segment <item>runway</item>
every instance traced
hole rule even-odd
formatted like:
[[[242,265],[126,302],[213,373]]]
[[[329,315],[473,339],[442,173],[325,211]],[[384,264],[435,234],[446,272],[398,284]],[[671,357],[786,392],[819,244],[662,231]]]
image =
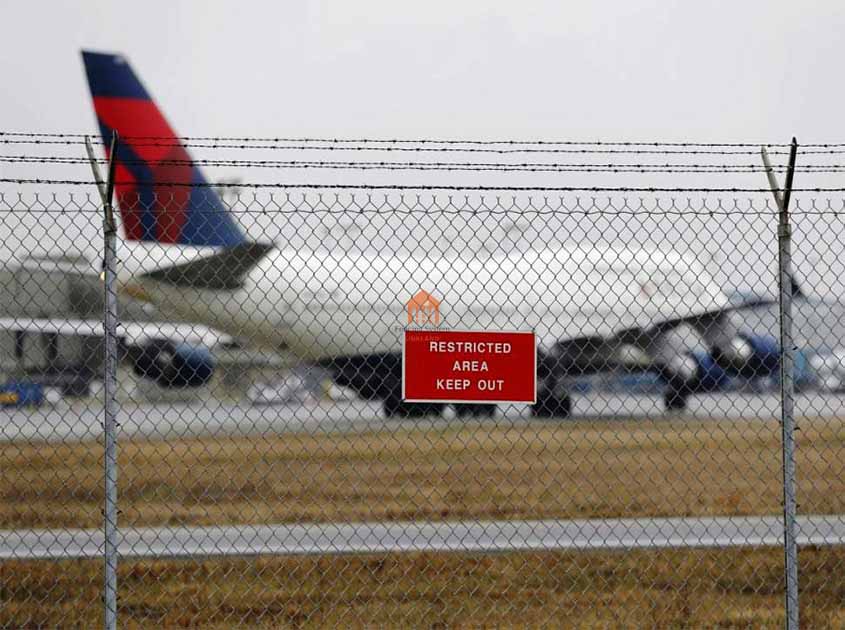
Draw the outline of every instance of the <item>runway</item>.
[[[782,545],[782,521],[780,516],[746,516],[741,517],[657,518],[573,520],[341,523],[290,525],[200,527],[124,528],[119,533],[119,554],[125,558],[155,558],[235,556],[434,552],[490,553],[520,551],[622,550],[627,549],[763,547]],[[0,560],[100,558],[103,552],[103,536],[101,530],[0,530]],[[798,517],[798,545],[825,546],[845,544],[845,515],[817,515]]]
[[[207,398],[196,402],[151,404],[123,403],[118,404],[119,439],[175,439],[189,437],[243,437],[296,432],[315,433],[345,433],[367,431],[395,430],[410,426],[419,429],[468,424],[466,419],[455,419],[451,409],[441,419],[389,420],[384,418],[379,403],[365,401],[323,402],[311,404],[256,406]],[[102,440],[103,407],[99,400],[86,399],[33,409],[0,409],[0,442],[75,442]],[[691,420],[735,421],[746,419],[778,419],[780,402],[778,396],[772,393],[756,394],[733,392],[696,395],[690,398],[688,411],[672,417],[678,421]],[[575,419],[611,421],[666,417],[660,396],[592,392],[573,395],[573,414]],[[829,394],[806,392],[795,396],[796,416],[833,417],[845,416],[845,394]],[[499,408],[495,423],[516,426],[527,423],[560,421],[533,419],[526,405],[510,405]]]

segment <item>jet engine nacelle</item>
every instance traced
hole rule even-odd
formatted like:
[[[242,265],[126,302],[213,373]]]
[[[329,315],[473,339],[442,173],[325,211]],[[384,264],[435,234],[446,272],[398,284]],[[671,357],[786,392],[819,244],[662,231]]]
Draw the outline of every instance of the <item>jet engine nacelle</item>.
[[[730,341],[729,347],[721,351],[720,362],[730,372],[748,378],[769,376],[778,370],[780,365],[780,347],[778,341],[773,337],[766,335],[759,335],[740,333]]]
[[[664,401],[667,410],[681,410],[685,408],[688,395],[718,390],[726,384],[729,377],[727,372],[711,354],[701,350],[690,350],[680,354],[662,368],[662,375],[668,386],[664,396]]]
[[[700,350],[694,350],[681,353],[670,362],[663,366],[662,376],[673,388],[685,394],[712,391],[724,386],[728,378],[728,373],[711,354]]]
[[[716,390],[726,385],[729,377],[727,372],[711,354],[701,351],[694,351],[688,354],[696,365],[696,370],[694,376],[688,383],[690,390],[694,392],[707,392]]]
[[[202,386],[209,382],[214,372],[215,362],[208,348],[182,343],[176,343],[168,339],[154,339],[142,345],[129,349],[129,357],[133,365],[133,370],[136,375],[153,381],[162,388],[190,388]]]

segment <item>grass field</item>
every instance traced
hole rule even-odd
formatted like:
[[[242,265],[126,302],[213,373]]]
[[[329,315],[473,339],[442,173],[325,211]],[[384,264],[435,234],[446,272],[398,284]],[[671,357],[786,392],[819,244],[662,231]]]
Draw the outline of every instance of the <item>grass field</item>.
[[[781,490],[780,428],[776,422],[676,422],[660,420],[631,423],[568,423],[506,427],[472,426],[423,431],[411,429],[359,434],[290,434],[281,436],[122,442],[120,446],[119,501],[124,525],[209,524],[487,518],[585,518],[608,517],[773,514],[780,512]],[[68,445],[0,445],[0,527],[99,527],[102,496],[102,447],[94,442]],[[798,440],[799,499],[803,513],[845,513],[845,423],[839,420],[802,420]]]
[[[479,556],[414,554],[382,556],[341,556],[317,558],[201,559],[194,561],[122,561],[119,570],[121,627],[297,628],[326,627],[532,627],[783,628],[782,553],[777,549],[732,551],[664,551],[514,554]],[[95,627],[101,624],[101,562],[88,561],[52,563],[7,562],[0,565],[0,628]],[[840,628],[845,626],[845,580],[841,580],[845,549],[805,549],[801,551],[802,628]]]
[[[463,426],[434,430],[401,429],[390,432],[122,442],[120,446],[120,523],[126,525],[204,524],[488,518],[583,518],[685,515],[777,514],[780,509],[780,429],[776,422],[579,422],[502,427]],[[123,626],[291,627],[366,626],[482,627],[525,626],[781,627],[783,622],[782,553],[779,549],[730,549],[480,555],[438,554],[120,562],[120,603]],[[0,528],[100,526],[102,446],[85,443],[72,445],[0,445]],[[16,562],[0,563],[0,627],[91,626],[100,621],[101,562]],[[798,444],[799,500],[802,513],[845,513],[845,422],[803,419]],[[821,548],[801,550],[802,614],[806,627],[845,627],[845,549]]]

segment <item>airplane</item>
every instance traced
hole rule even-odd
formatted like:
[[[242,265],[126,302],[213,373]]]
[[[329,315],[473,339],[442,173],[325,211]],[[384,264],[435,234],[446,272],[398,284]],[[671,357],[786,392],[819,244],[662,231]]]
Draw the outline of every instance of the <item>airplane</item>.
[[[441,413],[445,405],[437,403],[409,403],[401,399],[401,336],[406,323],[406,301],[422,289],[444,296],[440,314],[449,328],[486,330],[509,329],[534,330],[538,340],[537,397],[531,413],[539,417],[568,417],[572,406],[568,383],[573,376],[619,368],[656,370],[666,382],[664,401],[667,410],[684,410],[690,395],[719,387],[729,373],[770,374],[779,368],[779,347],[774,338],[742,332],[739,311],[746,305],[733,303],[694,257],[674,251],[636,246],[558,247],[475,258],[311,251],[250,239],[216,194],[123,56],[85,51],[82,55],[100,132],[107,148],[115,130],[121,138],[116,151],[116,192],[124,233],[117,280],[119,290],[155,305],[163,317],[209,325],[245,342],[272,349],[282,348],[327,369],[337,384],[351,388],[364,398],[381,401],[386,416],[416,416]],[[496,408],[487,404],[457,404],[454,411],[460,416],[489,416]],[[179,188],[165,184],[196,184]]]

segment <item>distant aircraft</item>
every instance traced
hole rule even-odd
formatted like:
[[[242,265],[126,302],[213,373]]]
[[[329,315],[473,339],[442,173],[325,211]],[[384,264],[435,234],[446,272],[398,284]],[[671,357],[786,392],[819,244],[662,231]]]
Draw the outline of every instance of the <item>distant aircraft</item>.
[[[444,297],[438,307],[445,326],[468,329],[534,329],[538,339],[538,392],[533,414],[543,417],[567,417],[572,407],[567,382],[571,376],[623,367],[657,370],[666,380],[666,408],[683,410],[689,395],[717,387],[729,372],[769,374],[778,368],[778,345],[772,338],[740,333],[737,309],[696,259],[675,252],[639,247],[565,247],[471,259],[305,251],[280,244],[262,243],[249,239],[217,195],[208,187],[176,188],[162,184],[208,184],[204,177],[122,55],[83,52],[83,58],[99,126],[107,146],[114,130],[122,136],[117,151],[117,194],[125,238],[118,284],[123,291],[157,305],[163,317],[206,324],[247,342],[274,349],[283,348],[327,368],[339,385],[350,387],[363,397],[382,400],[387,416],[409,416],[440,412],[442,405],[405,403],[401,398],[401,334],[406,321],[406,302],[422,289]],[[488,415],[494,410],[489,405],[456,404],[458,415]]]

